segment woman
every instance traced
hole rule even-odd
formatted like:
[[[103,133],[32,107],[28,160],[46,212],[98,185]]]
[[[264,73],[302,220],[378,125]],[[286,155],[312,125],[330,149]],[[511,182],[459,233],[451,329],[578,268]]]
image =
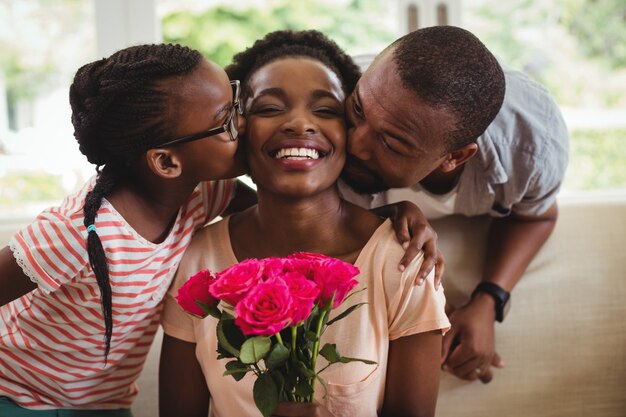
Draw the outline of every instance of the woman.
[[[209,403],[214,417],[259,415],[251,396],[254,377],[248,375],[238,382],[230,377],[223,377],[224,363],[216,357],[215,319],[199,320],[187,315],[176,305],[173,296],[188,277],[203,268],[218,271],[244,259],[288,255],[297,251],[317,252],[353,263],[360,269],[358,290],[366,288],[351,298],[351,303],[368,302],[368,307],[357,310],[328,329],[324,336],[324,343],[337,343],[343,355],[374,360],[378,365],[374,367],[358,362],[333,366],[323,373],[329,389],[328,398],[322,399],[324,389],[318,390],[314,404],[281,403],[275,414],[285,416],[323,415],[327,416],[434,415],[438,385],[442,331],[450,326],[444,312],[445,301],[442,290],[435,290],[432,273],[422,287],[413,285],[412,273],[418,269],[423,258],[419,255],[403,275],[395,268],[404,251],[395,238],[391,222],[340,199],[336,183],[345,161],[346,132],[343,111],[344,100],[358,79],[358,68],[335,44],[316,31],[296,32],[281,31],[270,34],[236,57],[228,75],[242,77],[245,92],[244,101],[247,114],[247,156],[251,175],[257,185],[258,204],[201,231],[196,235],[179,268],[175,282],[167,297],[162,322],[165,330],[160,369],[160,407],[162,416],[206,416]]]

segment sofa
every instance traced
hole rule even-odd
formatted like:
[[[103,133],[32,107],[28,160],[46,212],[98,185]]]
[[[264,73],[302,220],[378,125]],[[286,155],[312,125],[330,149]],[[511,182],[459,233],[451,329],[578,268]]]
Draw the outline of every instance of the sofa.
[[[554,232],[533,261],[512,294],[511,309],[503,324],[496,324],[497,351],[506,362],[506,368],[495,370],[494,380],[488,384],[462,381],[442,372],[437,417],[626,417],[626,192],[559,197],[559,218]],[[479,280],[489,218],[450,217],[432,223],[439,235],[440,246],[446,257],[446,269],[443,282],[448,302],[457,306],[465,302]],[[159,331],[138,384],[140,392],[133,408],[134,417],[154,417],[158,415],[157,383],[159,352],[162,335]],[[8,230],[0,228],[0,242],[8,242]]]

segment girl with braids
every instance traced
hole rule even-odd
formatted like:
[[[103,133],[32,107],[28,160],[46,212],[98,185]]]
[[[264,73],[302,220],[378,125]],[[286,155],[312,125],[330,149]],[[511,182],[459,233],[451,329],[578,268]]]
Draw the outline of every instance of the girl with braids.
[[[218,359],[216,330],[217,320],[194,318],[183,311],[174,299],[178,289],[190,276],[203,269],[217,272],[247,258],[285,256],[298,251],[320,253],[350,262],[359,268],[358,285],[348,304],[368,303],[325,331],[323,343],[336,343],[344,356],[375,360],[375,366],[354,362],[328,368],[323,375],[328,387],[328,396],[324,398],[324,390],[320,385],[313,404],[281,403],[275,413],[279,416],[327,416],[358,417],[419,415],[434,416],[439,381],[442,333],[450,326],[444,311],[445,300],[442,289],[436,289],[432,271],[422,285],[414,285],[414,275],[424,260],[422,253],[401,273],[396,266],[405,252],[396,239],[391,222],[341,199],[336,184],[345,161],[346,133],[343,102],[358,81],[359,71],[350,58],[333,42],[317,31],[271,33],[234,58],[234,63],[227,68],[228,75],[240,77],[244,86],[242,99],[246,115],[246,152],[250,173],[257,186],[258,204],[198,231],[182,260],[173,285],[166,297],[162,321],[165,330],[160,363],[160,417],[206,416],[209,408],[211,417],[260,416],[253,399],[254,375],[248,374],[239,381],[223,374],[228,359]],[[322,358],[318,370],[326,365]]]
[[[97,167],[98,174],[78,192],[67,197],[60,206],[44,210],[33,223],[15,235],[0,255],[0,416],[34,416],[65,415],[63,409],[71,409],[71,416],[131,416],[130,406],[138,391],[135,384],[159,323],[162,300],[193,232],[225,210],[235,190],[232,178],[244,173],[245,163],[236,152],[239,120],[238,82],[230,82],[224,70],[203,58],[199,52],[179,45],[136,45],[79,68],[70,90],[72,121],[81,152]]]

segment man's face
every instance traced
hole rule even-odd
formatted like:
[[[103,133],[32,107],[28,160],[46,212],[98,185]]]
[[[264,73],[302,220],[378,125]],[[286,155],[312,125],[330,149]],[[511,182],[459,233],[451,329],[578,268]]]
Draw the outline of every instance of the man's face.
[[[353,93],[346,102],[346,110],[349,122],[348,145],[348,155],[342,178],[349,185],[357,191],[363,193],[375,193],[391,188],[411,187],[437,169],[446,158],[444,138],[455,126],[456,119],[449,111],[426,104],[413,93],[403,86],[392,58],[392,50],[387,50],[377,58],[363,75]]]

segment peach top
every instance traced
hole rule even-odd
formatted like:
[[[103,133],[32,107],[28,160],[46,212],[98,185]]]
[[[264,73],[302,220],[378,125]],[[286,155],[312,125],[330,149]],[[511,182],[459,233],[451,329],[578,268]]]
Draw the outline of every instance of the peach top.
[[[440,329],[445,332],[451,326],[444,311],[445,301],[443,287],[435,291],[432,272],[421,286],[414,285],[414,278],[423,258],[421,252],[403,274],[396,269],[404,251],[395,238],[391,223],[388,219],[376,230],[359,255],[355,263],[361,272],[357,278],[360,282],[353,291],[366,290],[357,293],[331,313],[330,319],[351,305],[362,302],[369,303],[327,328],[322,338],[322,346],[326,343],[336,343],[342,356],[374,360],[378,365],[369,365],[359,362],[333,364],[321,374],[328,384],[328,396],[323,400],[324,390],[320,383],[316,385],[316,400],[326,405],[335,416],[358,417],[376,416],[381,409],[384,397],[389,342],[402,337]],[[183,312],[174,299],[178,289],[190,276],[203,269],[218,272],[238,261],[233,253],[229,235],[227,218],[196,233],[180,265],[173,285],[166,296],[162,322],[166,334],[196,344],[196,355],[204,373],[211,396],[211,417],[261,416],[254,403],[252,393],[255,376],[250,373],[237,382],[230,376],[223,376],[227,359],[217,360],[216,318],[197,319]],[[318,360],[318,370],[328,363],[320,356]]]

